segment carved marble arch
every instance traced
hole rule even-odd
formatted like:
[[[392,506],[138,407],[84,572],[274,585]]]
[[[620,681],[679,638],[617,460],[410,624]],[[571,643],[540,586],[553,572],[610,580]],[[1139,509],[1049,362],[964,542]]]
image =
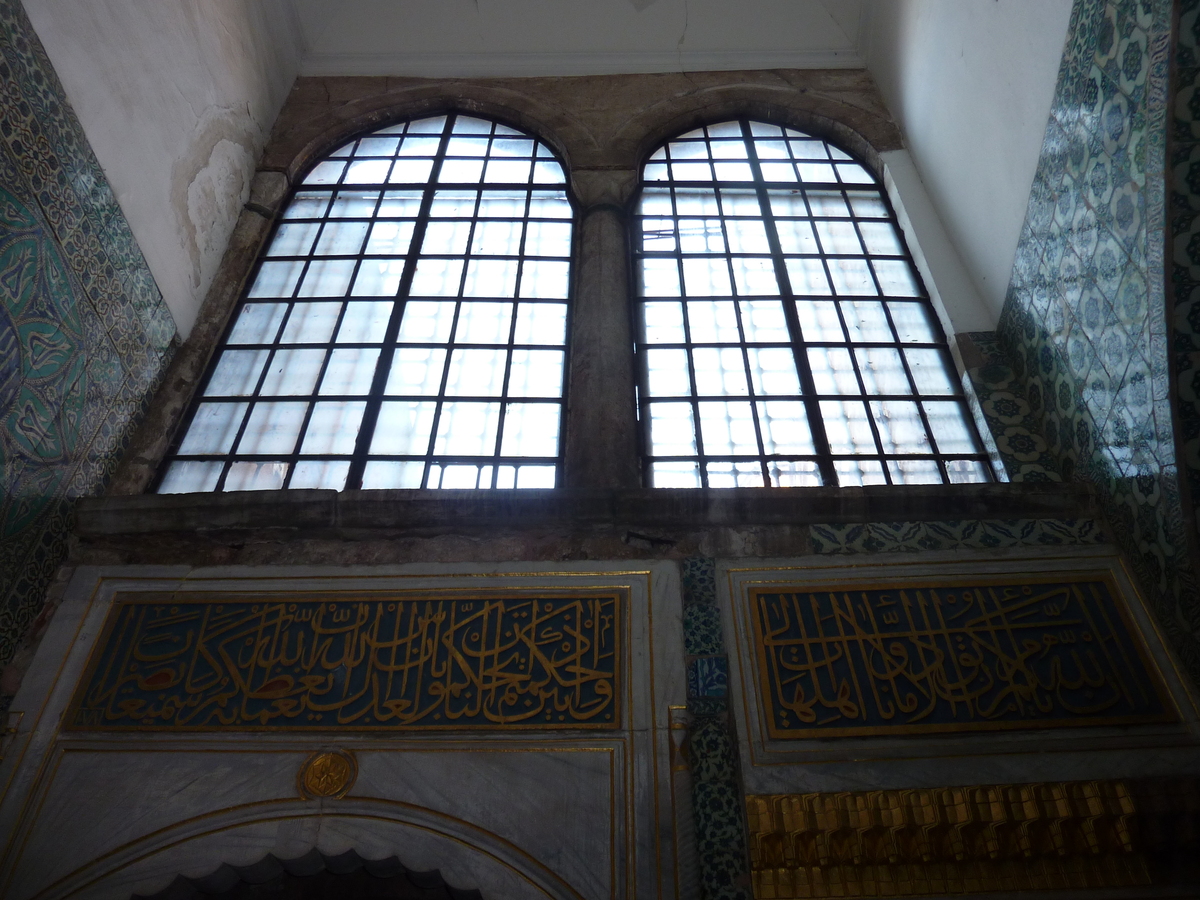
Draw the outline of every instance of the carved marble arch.
[[[988,482],[997,479],[971,415],[948,346],[880,179],[866,166],[832,142],[792,128],[744,117],[697,127],[659,146],[644,164],[633,223],[636,341],[645,483],[655,487],[744,487]]]
[[[310,488],[553,488],[561,479],[561,439],[574,214],[562,163],[546,143],[494,119],[455,111],[412,118],[349,139],[314,162],[293,188],[157,480],[159,493]]]

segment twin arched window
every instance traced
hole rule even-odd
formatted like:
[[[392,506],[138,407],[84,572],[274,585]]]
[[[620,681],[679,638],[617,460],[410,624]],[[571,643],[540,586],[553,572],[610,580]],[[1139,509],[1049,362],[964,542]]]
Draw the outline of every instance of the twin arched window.
[[[158,492],[327,488],[551,488],[561,483],[561,441],[573,219],[562,166],[543,143],[502,124],[454,113],[384,128],[346,144],[315,166],[290,198],[160,477]],[[699,129],[670,142],[646,163],[635,219],[640,419],[644,429],[647,484],[694,487],[988,481],[991,475],[938,328],[886,201],[873,176],[836,147],[789,129],[743,120]]]

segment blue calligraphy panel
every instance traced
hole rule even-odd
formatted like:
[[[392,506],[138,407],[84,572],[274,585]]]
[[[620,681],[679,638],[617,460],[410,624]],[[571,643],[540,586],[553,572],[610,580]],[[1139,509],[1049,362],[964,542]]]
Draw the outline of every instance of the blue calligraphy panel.
[[[327,597],[283,600],[224,596],[220,598],[165,596],[117,600],[72,705],[66,727],[79,730],[286,729],[619,728],[621,594],[563,594],[548,596]]]
[[[761,690],[771,738],[801,738],[1177,721],[1159,676],[1146,657],[1111,582],[1100,579],[1065,582],[985,584],[980,579],[928,586],[877,587],[814,591],[754,588],[750,594]]]

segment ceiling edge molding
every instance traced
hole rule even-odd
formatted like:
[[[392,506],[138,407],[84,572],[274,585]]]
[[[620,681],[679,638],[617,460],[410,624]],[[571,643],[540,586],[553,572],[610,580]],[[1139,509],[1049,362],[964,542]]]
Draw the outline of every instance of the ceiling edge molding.
[[[509,77],[663,73],[686,71],[728,71],[774,69],[857,69],[865,66],[857,50],[806,52],[782,51],[626,51],[530,53],[418,53],[410,54],[326,53],[306,53],[299,66],[301,76]]]

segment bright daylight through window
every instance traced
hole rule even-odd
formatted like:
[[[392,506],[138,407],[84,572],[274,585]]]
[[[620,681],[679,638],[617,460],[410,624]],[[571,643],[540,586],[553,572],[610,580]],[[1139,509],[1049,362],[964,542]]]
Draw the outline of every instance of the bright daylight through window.
[[[299,488],[553,488],[559,483],[562,398],[573,210],[566,196],[564,171],[547,147],[513,128],[453,113],[395,125],[351,141],[314,167],[294,193],[250,283],[157,488],[161,493]]]
[[[745,120],[699,128],[670,142],[646,163],[635,229],[636,264],[640,286],[638,356],[640,371],[639,412],[645,433],[647,483],[657,487],[791,486],[985,482],[995,478],[968,410],[944,338],[908,254],[885,193],[871,173],[833,145],[791,129]]]

